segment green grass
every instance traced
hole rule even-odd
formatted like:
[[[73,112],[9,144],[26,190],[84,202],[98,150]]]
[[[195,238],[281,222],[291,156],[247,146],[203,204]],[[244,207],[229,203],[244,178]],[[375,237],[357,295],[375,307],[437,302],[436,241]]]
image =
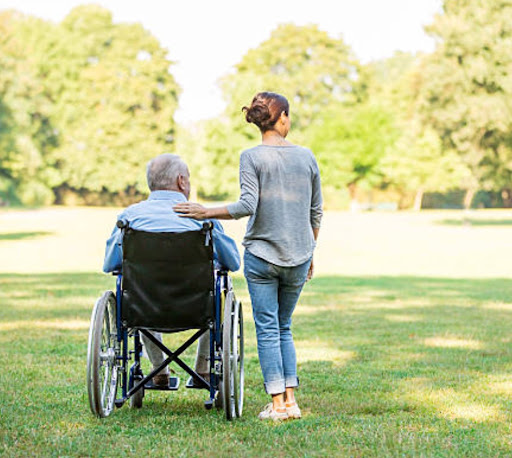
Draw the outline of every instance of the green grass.
[[[132,410],[126,405],[107,419],[97,420],[89,411],[85,381],[87,334],[94,299],[104,290],[114,288],[114,278],[105,275],[68,270],[56,273],[0,273],[0,455],[7,456],[199,456],[430,456],[512,456],[512,282],[507,245],[503,247],[501,265],[493,268],[504,274],[493,278],[474,278],[474,268],[460,261],[460,278],[420,275],[411,264],[412,274],[394,275],[394,267],[408,252],[395,249],[397,260],[389,259],[389,269],[380,275],[325,273],[316,277],[305,289],[293,318],[301,384],[298,396],[305,417],[279,425],[258,422],[257,414],[268,398],[264,395],[247,290],[242,278],[235,276],[235,288],[243,303],[246,321],[246,370],[245,411],[241,420],[226,422],[221,411],[206,411],[203,406],[207,392],[183,389],[169,394],[156,392],[147,393],[142,410]],[[381,241],[390,235],[385,232],[387,221],[393,220],[393,229],[406,224],[412,238],[427,228],[417,222],[426,218],[433,229],[439,216],[396,215],[371,215],[374,227],[381,227]],[[494,229],[502,237],[503,228],[482,227],[469,234],[473,241],[481,237],[480,244],[466,247],[475,263],[483,263],[488,255],[482,246]],[[447,227],[436,234],[442,247],[450,246],[454,234],[468,234],[465,228]],[[352,244],[344,251],[346,260],[367,246],[368,240],[362,232],[359,245],[356,234],[348,234]],[[63,252],[48,262],[64,264],[69,253]],[[451,252],[436,260],[442,265],[455,255]],[[49,230],[44,224],[33,224],[35,232]],[[13,248],[25,240],[4,241]],[[166,336],[166,343],[174,345],[177,336]],[[186,354],[186,361],[193,362],[192,350]],[[44,237],[28,243],[46,244]],[[9,232],[26,232],[11,225]],[[335,236],[325,227],[325,238]],[[375,265],[370,257],[368,273]],[[492,254],[495,265],[501,258]],[[186,376],[178,369],[184,383]]]
[[[478,219],[470,218],[466,219],[462,218],[460,219],[447,219],[439,221],[439,224],[446,225],[459,226],[463,225],[476,226],[512,226],[512,219]]]
[[[1,348],[0,397],[1,436],[4,455],[110,455],[155,453],[164,456],[207,454],[212,446],[214,456],[233,454],[256,456],[264,454],[333,455],[449,455],[466,456],[511,454],[512,358],[510,323],[512,308],[512,280],[463,280],[404,277],[320,277],[307,287],[295,315],[295,336],[299,355],[300,399],[305,415],[302,420],[279,425],[264,424],[255,418],[265,401],[256,353],[253,324],[247,319],[247,375],[245,412],[242,419],[228,424],[219,411],[205,411],[202,405],[207,393],[182,390],[172,394],[148,392],[141,411],[130,410],[127,405],[103,421],[93,418],[89,411],[85,385],[85,361],[88,322],[94,297],[114,283],[111,278],[95,274],[19,275],[0,275],[0,344]],[[235,282],[249,318],[247,294],[241,279]]]
[[[0,233],[0,241],[8,241],[28,239],[34,239],[47,236],[52,235],[52,233],[43,231],[36,232],[16,232]]]

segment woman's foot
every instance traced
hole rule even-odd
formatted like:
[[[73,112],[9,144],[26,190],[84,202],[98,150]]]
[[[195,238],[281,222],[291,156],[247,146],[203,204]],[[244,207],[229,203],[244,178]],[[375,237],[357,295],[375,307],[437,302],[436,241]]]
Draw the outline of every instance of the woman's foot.
[[[272,420],[276,422],[285,420],[289,419],[288,418],[287,408],[278,409],[274,410],[272,403],[269,403],[259,415],[258,418],[261,420]]]
[[[288,418],[295,419],[300,419],[301,417],[301,411],[297,403],[295,401],[293,402],[286,402],[285,407],[286,405],[286,410],[288,417]]]

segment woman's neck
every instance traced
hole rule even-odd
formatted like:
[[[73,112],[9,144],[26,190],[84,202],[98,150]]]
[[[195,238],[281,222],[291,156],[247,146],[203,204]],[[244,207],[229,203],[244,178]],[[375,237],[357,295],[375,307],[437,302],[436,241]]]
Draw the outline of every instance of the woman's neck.
[[[293,145],[284,138],[280,133],[275,130],[271,130],[264,132],[262,135],[262,145],[281,146]]]

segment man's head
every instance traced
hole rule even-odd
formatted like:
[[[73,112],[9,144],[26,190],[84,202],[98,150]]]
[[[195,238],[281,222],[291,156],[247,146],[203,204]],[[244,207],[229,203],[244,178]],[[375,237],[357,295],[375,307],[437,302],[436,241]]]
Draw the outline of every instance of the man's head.
[[[190,192],[190,176],[188,168],[184,161],[177,155],[166,153],[158,156],[148,162],[147,167],[147,180],[148,186],[151,191],[166,190],[181,192],[188,200]]]

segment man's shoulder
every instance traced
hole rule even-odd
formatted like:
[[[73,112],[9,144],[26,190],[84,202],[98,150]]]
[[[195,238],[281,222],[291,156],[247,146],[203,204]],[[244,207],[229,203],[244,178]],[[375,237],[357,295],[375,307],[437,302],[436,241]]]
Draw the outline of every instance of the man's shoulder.
[[[119,215],[119,220],[123,217],[128,217],[131,215],[136,214],[140,211],[141,211],[147,206],[148,200],[145,200],[138,202],[131,205],[125,208]]]
[[[127,208],[123,214],[122,219],[130,224],[133,229],[151,232],[181,232],[197,230],[202,228],[203,222],[196,220],[179,216],[172,208],[173,203],[166,201],[144,201]]]

